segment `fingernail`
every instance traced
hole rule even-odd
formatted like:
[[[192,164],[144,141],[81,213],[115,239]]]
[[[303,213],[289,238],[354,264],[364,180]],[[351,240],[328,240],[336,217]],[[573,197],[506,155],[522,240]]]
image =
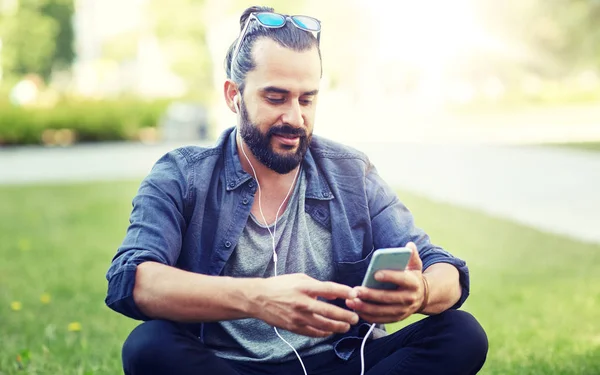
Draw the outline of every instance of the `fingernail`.
[[[358,297],[358,293],[356,289],[352,289],[349,294],[349,299],[353,299],[357,297]]]
[[[352,324],[357,324],[359,320],[359,319],[358,315],[354,315],[352,318]]]
[[[375,277],[376,280],[379,281],[384,278],[382,277],[384,276],[382,272],[377,272],[374,277]]]

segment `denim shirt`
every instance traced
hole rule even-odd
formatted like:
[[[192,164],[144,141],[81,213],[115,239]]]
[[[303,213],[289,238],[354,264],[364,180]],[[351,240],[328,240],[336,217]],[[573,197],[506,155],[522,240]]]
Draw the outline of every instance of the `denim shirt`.
[[[249,216],[257,187],[256,181],[242,169],[236,145],[236,128],[230,128],[220,136],[215,146],[209,148],[192,146],[180,148],[168,153],[158,160],[147,177],[142,182],[133,202],[133,208],[127,233],[107,273],[108,289],[106,304],[114,310],[134,319],[149,320],[137,307],[133,298],[136,267],[145,261],[154,261],[192,272],[214,276],[221,275],[225,265],[235,247]],[[433,264],[442,262],[452,264],[458,269],[462,296],[453,308],[459,308],[469,295],[469,275],[466,263],[431,243],[427,234],[414,225],[413,216],[399,200],[394,192],[379,176],[364,153],[314,135],[303,162],[307,182],[305,210],[317,222],[331,232],[334,276],[332,281],[351,286],[360,286],[374,249],[405,246],[410,240],[416,244],[425,269]],[[333,337],[336,354],[346,360],[359,345],[368,325],[362,320],[345,334]],[[186,324],[202,341],[210,323]],[[347,309],[342,299],[330,302]]]

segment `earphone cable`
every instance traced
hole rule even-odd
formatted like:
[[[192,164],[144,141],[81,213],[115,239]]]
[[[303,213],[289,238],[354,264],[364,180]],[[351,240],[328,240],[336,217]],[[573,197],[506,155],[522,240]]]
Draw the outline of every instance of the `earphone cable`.
[[[275,221],[273,228],[273,231],[271,231],[263,212],[261,198],[261,187],[255,170],[245,151],[243,143],[241,141],[241,149],[252,170],[257,183],[259,203],[259,209],[264,223],[271,237],[272,241],[274,268],[274,275],[277,276],[277,255],[275,245],[275,237],[278,217],[279,213],[289,196],[294,186],[300,170],[299,166],[297,170],[294,179],[286,196],[276,212]],[[283,341],[293,350],[301,365],[305,375],[308,375],[306,368],[299,354],[293,346],[281,336],[276,327],[273,328],[277,336]]]
[[[274,269],[274,276],[278,276],[277,269],[277,258],[275,238],[278,216],[281,209],[287,200],[296,182],[301,168],[298,167],[290,188],[276,213],[272,232],[265,217],[262,209],[261,192],[260,184],[255,170],[245,151],[244,145],[240,135],[240,143],[241,149],[252,170],[255,179],[257,184],[259,204],[259,210],[264,223],[270,235],[272,242]],[[375,326],[374,322],[363,339],[360,350],[361,362],[361,371],[360,375],[364,375],[364,369],[365,365],[364,356],[364,348],[367,338],[370,336]],[[305,375],[308,375],[306,368],[299,354],[293,346],[281,336],[276,327],[273,328],[278,337],[288,345],[293,350],[301,365]]]

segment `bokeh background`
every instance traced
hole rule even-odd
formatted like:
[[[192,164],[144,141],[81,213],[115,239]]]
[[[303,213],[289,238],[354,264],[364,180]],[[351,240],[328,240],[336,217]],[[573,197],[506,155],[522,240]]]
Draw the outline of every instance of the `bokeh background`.
[[[164,152],[186,144],[211,145],[221,132],[236,122],[223,100],[223,57],[240,30],[239,15],[249,5],[270,5],[281,13],[311,15],[322,20],[321,45],[324,69],[315,132],[363,150],[435,242],[468,261],[472,277],[472,293],[464,308],[476,315],[489,333],[490,351],[484,374],[600,374],[600,71],[600,0],[457,0],[453,1],[315,0],[249,2],[237,0],[0,0],[0,348],[0,374],[120,374],[120,346],[136,323],[111,312],[102,304],[106,289],[105,272],[125,232],[131,202],[141,179]],[[418,317],[389,327],[394,331]]]

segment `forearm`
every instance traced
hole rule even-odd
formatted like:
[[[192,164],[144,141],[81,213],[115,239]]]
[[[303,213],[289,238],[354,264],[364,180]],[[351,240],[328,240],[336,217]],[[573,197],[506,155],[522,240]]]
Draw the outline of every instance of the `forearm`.
[[[256,280],[204,275],[185,271],[158,263],[152,262],[144,262],[137,267],[133,296],[136,304],[141,311],[149,317],[184,322],[200,322],[239,319],[249,317],[249,303],[252,299],[248,292],[254,289],[253,284]]]
[[[422,274],[427,280],[429,292],[427,303],[422,312],[424,314],[431,315],[440,313],[448,309],[457,303],[461,296],[461,289],[459,279],[459,272],[453,265],[446,263],[436,263],[427,268]]]

